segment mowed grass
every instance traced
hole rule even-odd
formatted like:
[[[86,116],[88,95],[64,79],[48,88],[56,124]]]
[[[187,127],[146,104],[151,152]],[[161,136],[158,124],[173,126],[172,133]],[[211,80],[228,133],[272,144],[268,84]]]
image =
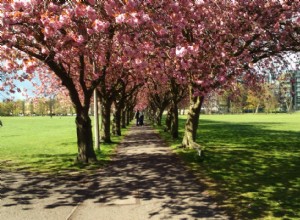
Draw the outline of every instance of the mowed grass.
[[[210,194],[218,198],[221,205],[232,215],[234,219],[300,219],[300,113],[293,114],[262,114],[256,115],[252,114],[238,115],[202,115],[200,121],[197,142],[205,147],[205,160],[201,161],[194,150],[189,150],[175,149],[180,144],[180,140],[172,140],[169,135],[160,130],[160,133],[199,175],[202,181],[206,183]],[[180,134],[182,138],[185,119],[183,115],[180,119]]]
[[[70,171],[79,172],[84,172],[91,171],[104,165],[109,161],[111,156],[114,152],[116,145],[120,142],[122,137],[112,137],[114,144],[100,144],[101,151],[96,151],[98,162],[89,165],[85,164],[75,163],[75,159],[77,154],[77,141],[76,134],[75,117],[2,117],[0,118],[3,123],[3,127],[0,127],[0,170],[22,170],[47,173],[69,173]]]

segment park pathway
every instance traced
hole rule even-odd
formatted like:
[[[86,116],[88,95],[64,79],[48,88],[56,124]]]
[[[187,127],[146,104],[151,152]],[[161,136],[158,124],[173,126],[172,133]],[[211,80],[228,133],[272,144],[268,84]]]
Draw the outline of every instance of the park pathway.
[[[2,194],[0,204],[0,219],[45,219],[92,220],[135,220],[158,219],[229,219],[204,192],[204,189],[191,173],[187,171],[183,165],[175,155],[171,153],[169,149],[150,126],[139,127],[133,126],[118,149],[117,155],[110,165],[93,175],[83,176],[49,178],[32,176],[28,174],[15,174],[3,173],[1,178]]]

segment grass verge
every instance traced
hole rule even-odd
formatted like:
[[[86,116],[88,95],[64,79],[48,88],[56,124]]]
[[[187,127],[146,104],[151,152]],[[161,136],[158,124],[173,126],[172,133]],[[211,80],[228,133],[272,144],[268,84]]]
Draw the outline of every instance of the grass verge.
[[[206,152],[204,161],[200,162],[195,151],[191,150],[176,149],[182,139],[174,140],[166,133],[159,129],[160,134],[185,161],[191,168],[195,170],[207,185],[210,194],[216,196],[222,204],[235,219],[299,219],[300,217],[300,143],[300,114],[255,115],[251,114],[247,115],[205,115],[201,116],[197,142],[205,147]],[[179,132],[181,137],[183,136],[185,117],[180,117],[180,127]]]
[[[90,172],[108,163],[115,151],[116,147],[121,141],[123,137],[112,136],[113,144],[100,144],[101,151],[96,150],[97,162],[90,164],[75,163],[75,159],[77,154],[76,129],[75,124],[75,117],[1,117],[4,127],[0,127],[0,169],[8,171],[27,171],[54,174],[76,172]],[[122,131],[124,135],[128,129],[124,129]]]

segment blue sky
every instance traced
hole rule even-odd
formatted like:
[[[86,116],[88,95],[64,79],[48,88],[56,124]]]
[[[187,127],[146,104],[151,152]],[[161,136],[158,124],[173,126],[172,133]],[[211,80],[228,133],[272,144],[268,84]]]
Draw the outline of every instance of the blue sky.
[[[27,98],[22,95],[22,94],[17,92],[13,94],[7,94],[6,91],[0,91],[0,101],[3,101],[5,99],[24,100]],[[18,81],[15,81],[15,83],[16,87],[21,89],[22,91],[25,87],[28,91],[28,94],[29,96],[33,94],[32,91],[32,86],[31,82],[27,81],[22,82]],[[1,86],[1,82],[0,80],[0,84]]]

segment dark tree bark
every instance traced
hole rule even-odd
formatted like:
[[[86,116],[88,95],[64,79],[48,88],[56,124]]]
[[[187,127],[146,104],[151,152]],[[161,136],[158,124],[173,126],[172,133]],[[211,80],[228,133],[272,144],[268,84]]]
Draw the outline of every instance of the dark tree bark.
[[[178,126],[179,122],[178,113],[178,103],[184,98],[186,94],[186,90],[178,84],[177,85],[176,80],[175,78],[171,78],[170,81],[170,90],[171,108],[171,115],[172,113],[171,122],[171,134],[174,139],[178,138],[179,137]]]
[[[114,135],[121,136],[121,110],[120,108],[116,108],[115,112],[114,113],[114,122],[113,120],[114,125],[113,128],[114,126],[113,133]]]
[[[132,96],[130,100],[129,98],[125,104],[126,107],[125,108],[127,117],[126,115],[126,124],[127,126],[131,124],[129,123],[133,120],[134,114],[134,107],[136,104],[136,96]]]
[[[178,115],[178,109],[177,102],[174,106],[173,104],[172,113],[173,116],[171,122],[172,122],[171,125],[171,133],[173,138],[175,139],[179,137],[178,128],[178,120],[179,122]]]
[[[127,116],[126,111],[124,108],[121,115],[122,121],[121,122],[121,126],[122,128],[126,128],[126,122]]]
[[[112,129],[111,127],[112,133],[113,135],[117,135],[116,132],[117,134],[116,127],[116,122],[115,124],[116,118],[116,113],[114,109],[112,116],[113,114],[112,125]]]
[[[157,108],[155,104],[153,103],[155,102],[150,101],[148,109],[148,117],[149,121],[153,124],[156,123],[160,123],[156,121]]]
[[[102,126],[101,135],[101,140],[105,143],[109,143],[113,142],[111,140],[111,118],[110,120],[111,113],[112,99],[110,98],[106,98],[99,94],[100,102],[101,106],[102,104],[101,113]]]
[[[127,109],[126,113],[127,115],[127,122],[126,120],[127,127],[129,125],[131,120],[132,120],[131,115],[131,111],[132,113],[133,109],[131,110],[132,109]]]
[[[159,126],[163,125],[162,124],[162,119],[163,113],[165,109],[158,109],[158,112],[156,118],[156,124]]]
[[[231,111],[231,101],[229,97],[227,97],[227,113],[230,113]]]
[[[169,98],[165,97],[162,101],[161,99],[161,103],[160,106],[157,106],[158,108],[156,115],[156,121],[157,125],[161,126],[163,124],[161,123],[162,119],[163,113],[170,103],[170,102]]]
[[[77,161],[88,163],[89,162],[96,161],[96,156],[93,148],[92,129],[91,120],[88,115],[88,111],[86,112],[87,111],[77,114],[76,120],[77,136],[78,153],[77,157]]]
[[[165,131],[171,131],[172,119],[173,115],[172,113],[173,111],[171,106],[169,110],[168,110],[165,123],[166,123],[166,127]]]

